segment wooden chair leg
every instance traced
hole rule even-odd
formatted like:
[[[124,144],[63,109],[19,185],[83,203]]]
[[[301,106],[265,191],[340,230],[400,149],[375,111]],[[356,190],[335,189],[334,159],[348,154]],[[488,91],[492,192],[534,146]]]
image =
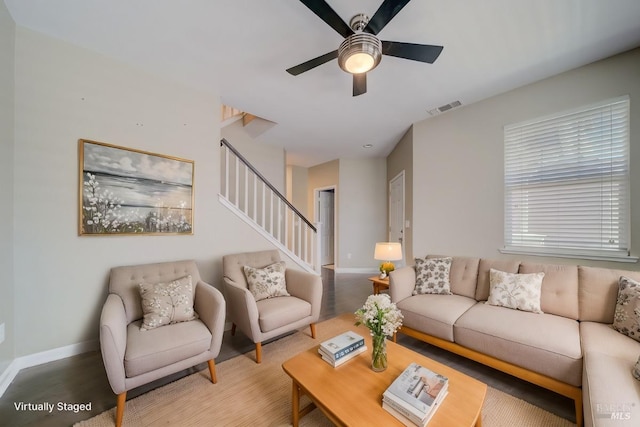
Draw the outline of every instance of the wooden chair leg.
[[[126,397],[127,393],[126,391],[117,395],[116,421],[116,427],[121,427],[122,423],[123,415],[126,403]]]
[[[316,327],[315,323],[311,323],[310,326],[311,334],[312,338],[316,339]]]
[[[259,342],[257,343],[256,344],[256,363],[261,363],[262,357],[262,347],[260,342]]]
[[[236,331],[236,324],[234,323],[232,323],[231,330],[231,335],[234,336]]]
[[[208,365],[212,383],[217,383],[217,379],[215,367],[215,361],[212,359],[208,361]]]

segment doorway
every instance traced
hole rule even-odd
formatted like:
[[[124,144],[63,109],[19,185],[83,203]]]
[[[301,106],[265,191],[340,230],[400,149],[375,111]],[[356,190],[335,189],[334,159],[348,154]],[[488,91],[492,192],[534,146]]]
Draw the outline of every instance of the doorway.
[[[321,223],[321,232],[319,237],[321,244],[321,266],[329,266],[335,264],[335,186],[324,188],[316,189],[316,220]]]
[[[389,181],[389,242],[401,242],[402,248],[403,260],[398,263],[400,265],[404,265],[404,260],[406,259],[405,252],[404,230],[405,222],[405,175],[404,170]]]

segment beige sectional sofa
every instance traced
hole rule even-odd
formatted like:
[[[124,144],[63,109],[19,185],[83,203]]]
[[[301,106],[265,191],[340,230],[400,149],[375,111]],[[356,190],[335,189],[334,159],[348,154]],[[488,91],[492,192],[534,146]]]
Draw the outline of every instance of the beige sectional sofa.
[[[640,426],[640,382],[633,377],[632,369],[640,354],[640,342],[612,329],[620,275],[640,281],[640,272],[569,265],[556,265],[506,260],[497,260],[466,257],[452,257],[449,278],[452,295],[431,294],[413,295],[416,279],[415,266],[400,268],[390,274],[390,295],[405,317],[400,332],[490,366],[568,397],[574,400],[577,424],[590,426]],[[541,314],[485,304],[490,291],[489,276],[490,268],[514,274],[544,272],[540,300]]]

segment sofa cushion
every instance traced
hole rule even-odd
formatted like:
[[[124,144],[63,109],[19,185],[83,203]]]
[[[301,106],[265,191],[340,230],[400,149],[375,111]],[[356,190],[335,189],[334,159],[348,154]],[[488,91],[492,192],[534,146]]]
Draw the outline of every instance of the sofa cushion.
[[[428,294],[451,294],[449,277],[452,257],[444,257],[442,258],[415,258],[416,277],[416,281],[413,295]]]
[[[311,304],[301,299],[291,296],[284,296],[280,297],[265,299],[257,302],[260,329],[264,333],[295,322],[311,315]]]
[[[461,295],[474,298],[475,294],[478,275],[479,258],[467,257],[459,257],[452,257],[452,260],[449,275],[450,289],[453,294]],[[437,258],[441,258],[444,256],[428,255],[428,259]]]
[[[608,354],[596,352],[589,352],[584,355],[583,388],[584,426],[602,427],[606,426],[615,427],[636,427],[640,418],[640,383],[632,375],[633,361]]]
[[[579,316],[578,293],[578,269],[576,265],[564,265],[521,263],[519,270],[520,273],[529,273],[544,272],[545,274],[542,285],[541,298],[541,308],[544,313],[552,314],[578,320]]]
[[[606,353],[618,358],[632,360],[634,363],[640,355],[640,343],[630,338],[615,331],[611,326],[597,322],[584,321],[586,322],[580,322],[580,330],[583,353],[595,352]]]
[[[201,320],[178,323],[155,329],[144,331],[139,327],[143,321],[139,320],[128,324],[127,329],[127,342],[124,360],[126,378],[134,377],[198,355],[210,349],[212,336],[209,330]]]
[[[487,300],[490,292],[490,269],[492,268],[509,273],[518,273],[520,261],[508,260],[503,260],[481,259],[479,262],[477,284],[475,295],[476,300],[481,301]]]
[[[619,280],[619,287],[614,317],[614,321],[612,327],[617,331],[632,338],[637,341],[640,341],[640,283],[623,276]]]
[[[540,306],[541,287],[544,273],[519,274],[508,273],[493,269],[490,269],[490,293],[487,304],[537,313],[542,313]]]
[[[249,290],[257,301],[264,299],[282,296],[289,296],[286,286],[285,277],[286,266],[284,260],[261,268],[252,267],[247,265],[243,266],[243,271],[245,275]]]
[[[454,324],[454,335],[456,343],[479,352],[559,380],[575,386],[580,386],[582,371],[582,355],[578,322],[567,318],[550,314],[538,314],[478,303],[465,312]]]
[[[192,281],[192,276],[190,275],[165,283],[143,283],[139,284],[140,295],[143,314],[142,330],[150,330],[158,327],[175,323],[194,320],[198,317],[194,310],[194,287]]]
[[[583,266],[578,266],[579,282],[579,295],[580,321],[594,321],[608,324],[612,324],[613,320],[617,297],[620,277],[625,276],[640,282],[640,272],[636,271],[617,270],[611,269]]]
[[[404,316],[403,325],[417,330],[449,341],[453,341],[453,326],[455,322],[464,312],[477,303],[474,299],[458,295],[417,295],[405,299],[396,303]]]

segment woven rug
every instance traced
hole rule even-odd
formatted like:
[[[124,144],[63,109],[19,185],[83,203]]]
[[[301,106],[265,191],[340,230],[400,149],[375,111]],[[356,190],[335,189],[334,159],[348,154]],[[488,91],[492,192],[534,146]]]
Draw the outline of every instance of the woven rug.
[[[127,401],[123,425],[135,427],[158,426],[291,426],[291,380],[281,368],[281,364],[292,356],[350,328],[354,322],[353,315],[348,314],[317,324],[317,340],[310,337],[308,328],[263,346],[263,362],[259,365],[254,362],[254,352],[248,353],[217,364],[217,384],[212,384],[206,369]],[[576,426],[569,421],[519,399],[489,387],[482,412],[484,427],[555,427]],[[105,427],[114,425],[115,408],[74,425],[78,427]],[[332,426],[320,410],[316,409],[301,419],[301,426]]]

